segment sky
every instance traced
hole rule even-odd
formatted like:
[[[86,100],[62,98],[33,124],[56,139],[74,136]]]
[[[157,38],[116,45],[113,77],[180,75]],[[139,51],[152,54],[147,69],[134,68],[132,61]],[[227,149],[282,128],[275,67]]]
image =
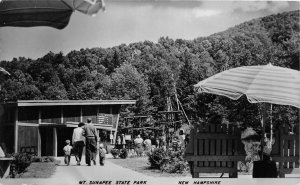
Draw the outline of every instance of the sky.
[[[79,50],[82,48],[90,48],[99,47],[106,48],[116,46],[122,44],[128,44],[147,40],[157,42],[159,38],[167,36],[173,39],[194,39],[198,37],[207,36],[222,31],[246,21],[265,16],[293,10],[299,10],[300,1],[198,1],[154,0],[104,0],[106,4],[106,11],[100,12],[95,16],[89,16],[76,11],[72,15],[70,21],[66,28],[60,30],[49,27],[32,27],[28,28],[14,27],[0,27],[0,60],[11,60],[14,58],[23,57],[35,59],[43,56],[51,51],[55,53],[61,52],[65,55],[72,50]]]

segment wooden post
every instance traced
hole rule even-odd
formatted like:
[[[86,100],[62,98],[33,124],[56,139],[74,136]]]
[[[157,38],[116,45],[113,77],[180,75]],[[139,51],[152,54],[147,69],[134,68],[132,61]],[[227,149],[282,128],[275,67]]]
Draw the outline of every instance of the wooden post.
[[[37,151],[38,149],[37,155],[40,156],[41,156],[41,136],[40,129],[38,126],[38,142]],[[38,123],[40,126],[41,122],[41,111],[39,107],[38,114],[39,112],[38,117]]]
[[[18,107],[16,107],[15,114],[15,125],[14,140],[14,153],[17,153],[18,151]]]
[[[299,132],[300,126],[300,122],[297,126],[296,124],[296,130],[295,128],[296,132],[296,136],[297,136],[295,139],[295,156],[299,156],[300,151],[299,148],[300,147],[299,144],[300,137],[299,136],[300,130]],[[295,168],[299,168],[299,164],[300,160],[299,158],[298,161],[295,162]],[[298,109],[299,113],[299,118],[300,116],[300,109]]]
[[[61,105],[61,124],[63,124],[63,107]]]
[[[270,115],[271,113],[270,122],[270,146],[272,150],[273,135],[273,114],[272,116],[273,112],[273,107],[271,103],[270,106]]]
[[[53,128],[53,153],[54,157],[57,157],[57,132],[56,128]]]
[[[197,131],[197,127],[195,125],[195,128],[191,131],[193,131],[191,135],[191,138],[194,143],[192,144],[194,145],[193,148],[193,156],[197,156],[199,155],[198,152],[200,152],[204,151],[202,149],[199,151],[198,147],[199,147],[197,135],[198,135]],[[197,169],[198,163],[197,159],[194,159],[192,162],[191,167],[193,172],[192,177],[195,178],[199,178],[199,171],[198,173],[196,169]]]
[[[280,156],[283,157],[284,155],[284,139],[283,141],[282,137],[284,134],[283,128],[281,126],[280,129],[281,127],[280,132],[280,142],[279,140],[280,144],[280,148],[279,146],[280,152]],[[283,172],[283,167],[284,163],[285,162],[281,161],[279,163],[279,176],[280,178],[284,178],[285,176],[285,174]]]
[[[99,122],[99,118],[98,113],[99,115],[99,106],[97,106],[96,119],[97,124],[101,123]]]
[[[83,115],[82,106],[80,106],[80,122],[83,122]]]
[[[38,135],[38,140],[37,153],[38,156],[41,156],[41,137],[40,128],[38,128],[38,133],[37,137]]]
[[[115,127],[114,138],[114,145],[116,141],[117,131],[118,126],[119,122],[120,113],[118,112],[117,118],[116,129]]]

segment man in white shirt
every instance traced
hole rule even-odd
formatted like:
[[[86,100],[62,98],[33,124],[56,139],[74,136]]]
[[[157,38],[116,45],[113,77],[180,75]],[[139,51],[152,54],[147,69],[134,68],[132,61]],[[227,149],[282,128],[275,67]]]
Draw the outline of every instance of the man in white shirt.
[[[135,148],[137,155],[138,156],[142,156],[143,150],[143,145],[142,147],[143,141],[143,140],[139,134],[135,140],[134,139]]]
[[[85,144],[84,141],[85,139],[83,135],[83,128],[85,124],[81,122],[77,125],[79,126],[73,130],[73,134],[72,139],[73,149],[77,163],[79,166],[81,161],[83,148]]]
[[[114,136],[111,131],[110,136],[110,140],[111,144],[115,143],[113,142]]]

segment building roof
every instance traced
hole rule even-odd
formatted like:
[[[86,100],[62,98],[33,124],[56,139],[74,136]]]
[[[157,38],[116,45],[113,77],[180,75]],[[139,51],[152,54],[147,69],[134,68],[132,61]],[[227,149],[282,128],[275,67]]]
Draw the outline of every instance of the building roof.
[[[25,106],[53,106],[72,105],[125,105],[136,104],[136,100],[19,100],[16,102],[12,102],[12,104],[15,104],[20,107]]]

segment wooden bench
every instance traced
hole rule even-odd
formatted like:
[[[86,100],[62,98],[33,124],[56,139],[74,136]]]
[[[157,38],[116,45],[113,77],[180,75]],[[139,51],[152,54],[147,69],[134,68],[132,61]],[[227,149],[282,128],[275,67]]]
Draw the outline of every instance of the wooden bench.
[[[193,178],[198,178],[200,173],[229,173],[229,177],[233,178],[237,178],[238,175],[237,170],[238,161],[245,161],[245,155],[244,146],[241,142],[240,130],[235,126],[230,125],[210,124],[200,124],[195,126],[191,131],[190,136],[190,141],[187,145],[185,153],[185,159],[189,162],[191,171]]]

